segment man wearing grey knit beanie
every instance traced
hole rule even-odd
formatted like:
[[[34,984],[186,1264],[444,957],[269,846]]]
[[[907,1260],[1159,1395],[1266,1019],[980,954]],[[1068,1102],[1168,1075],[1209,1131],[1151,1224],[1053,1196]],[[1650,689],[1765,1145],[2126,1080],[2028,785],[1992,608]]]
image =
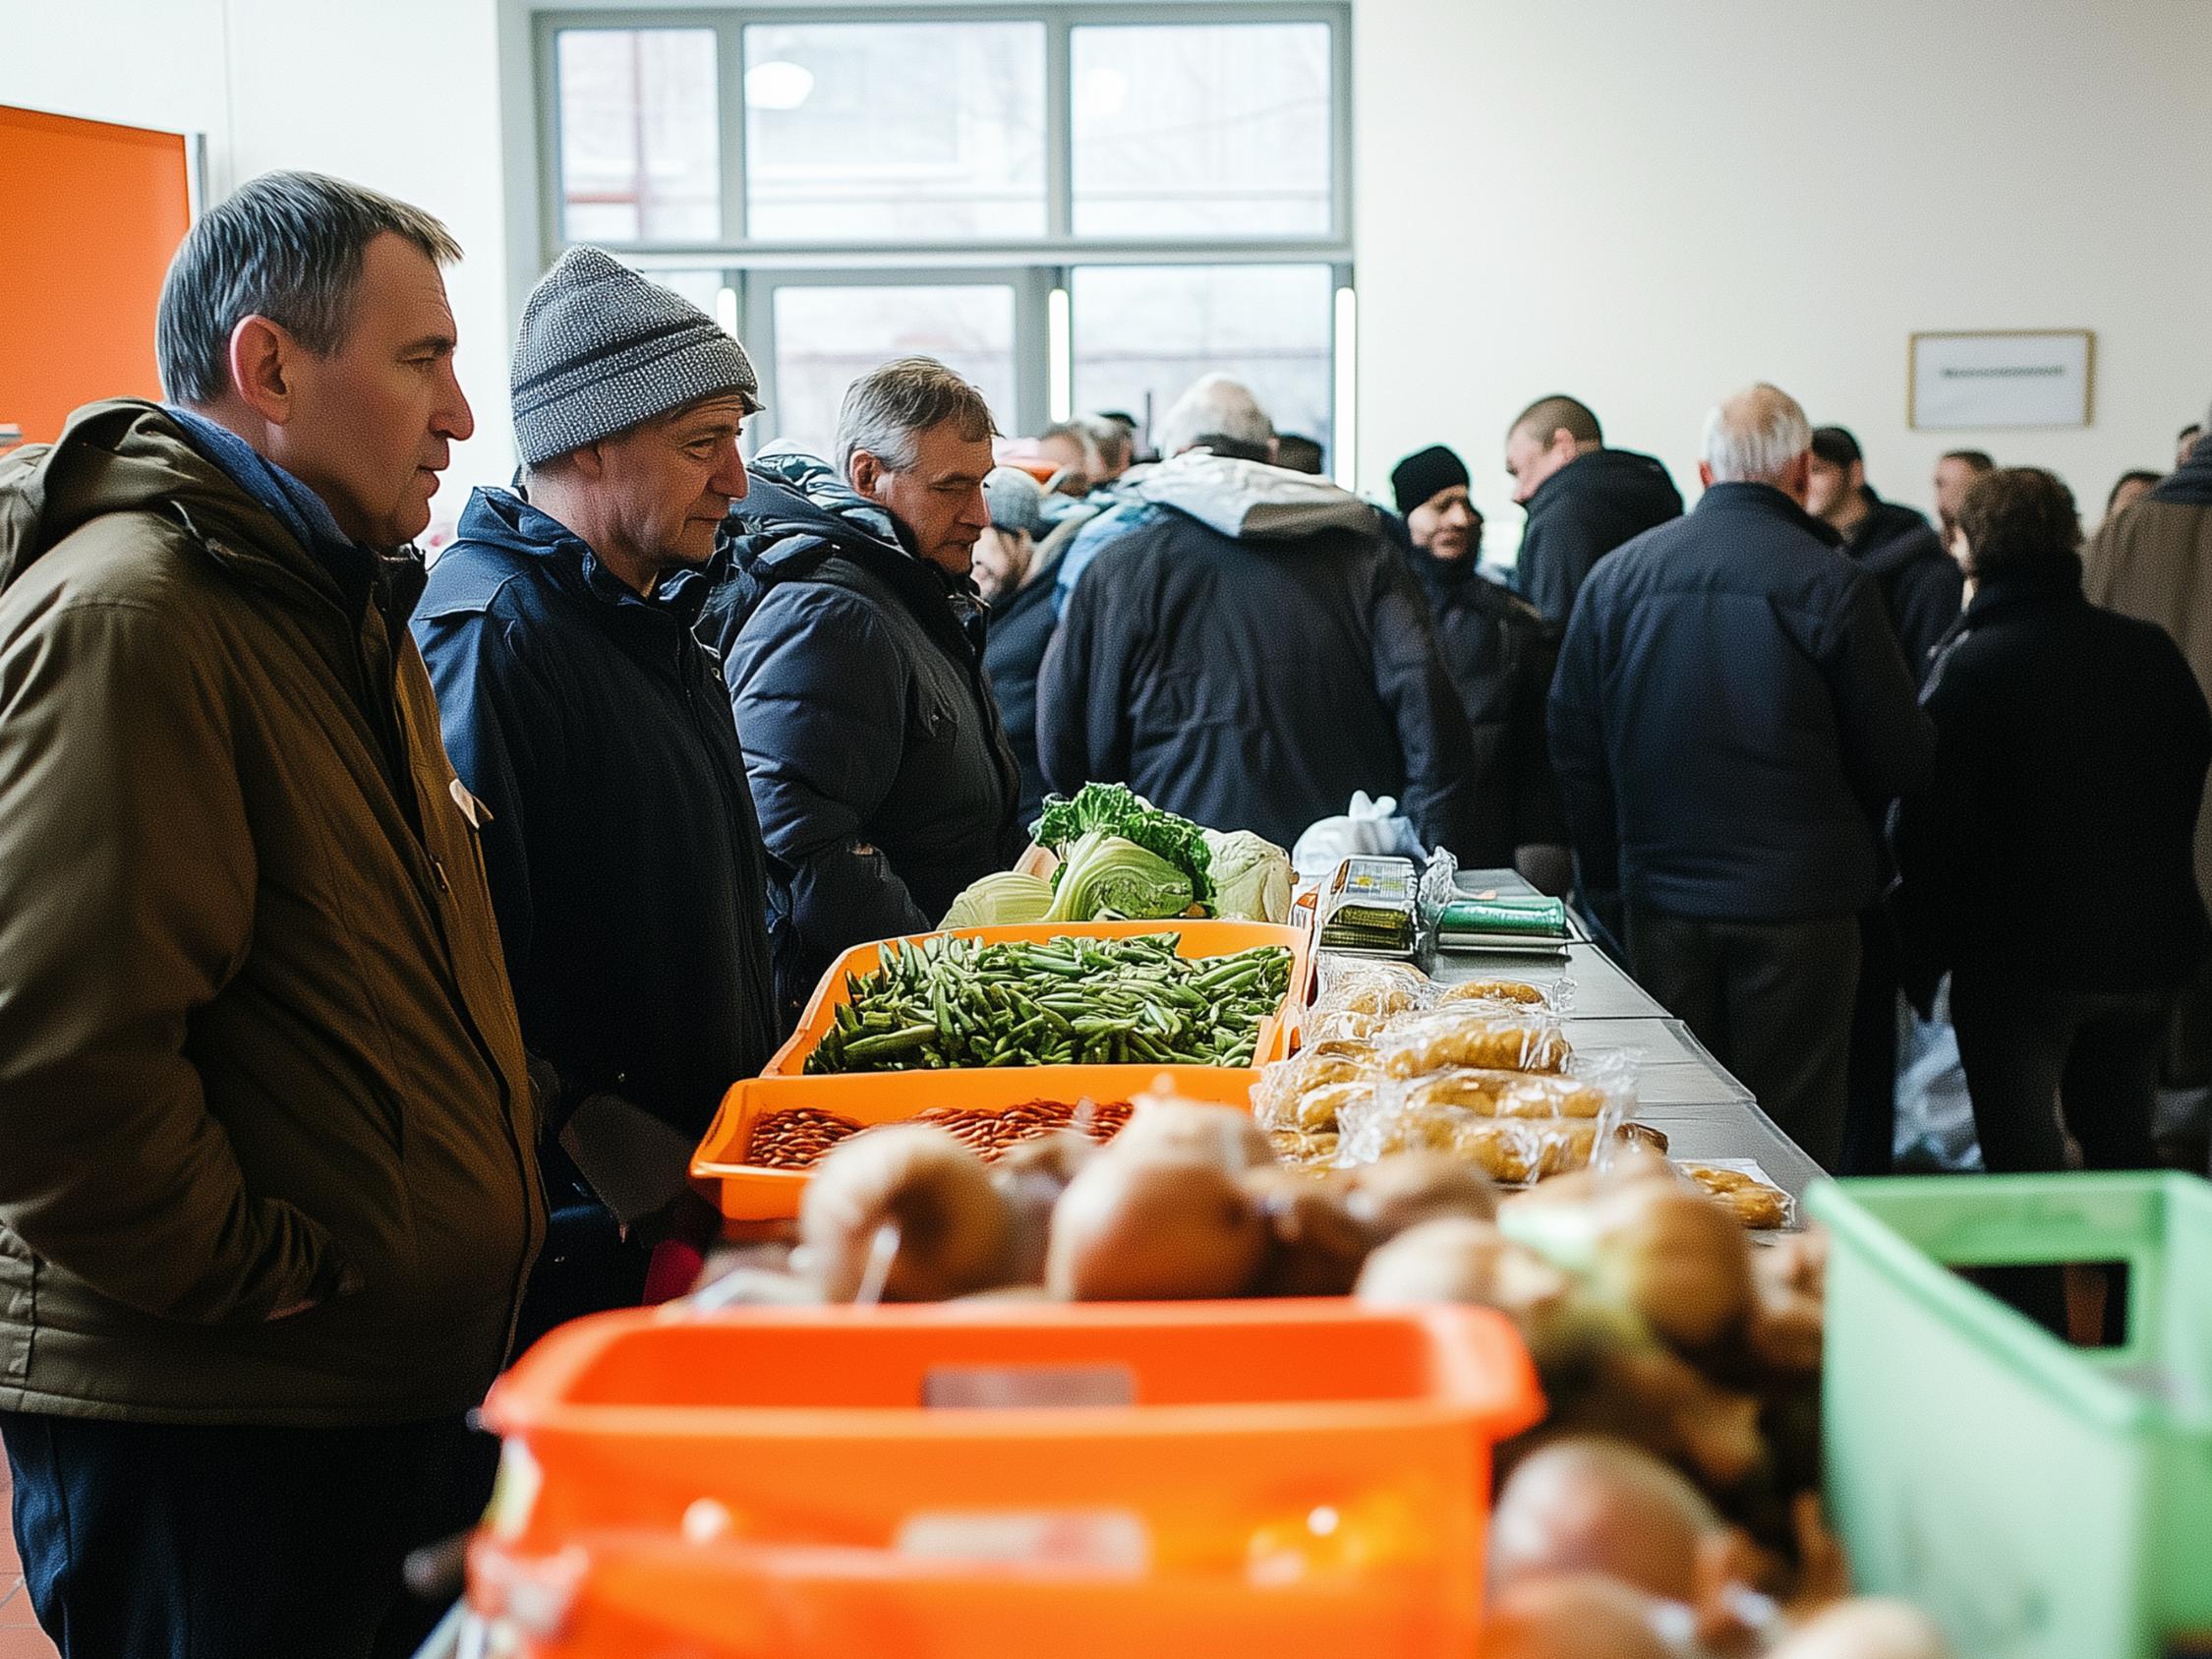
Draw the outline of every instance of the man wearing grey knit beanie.
[[[742,346],[693,306],[590,246],[566,251],[530,296],[512,360],[512,409],[523,473],[518,488],[475,491],[453,543],[435,563],[413,625],[438,693],[443,736],[479,835],[533,1070],[548,1098],[543,1161],[554,1226],[525,1301],[518,1343],[568,1317],[640,1299],[654,1243],[678,1241],[711,1222],[687,1192],[688,1156],[730,1082],[761,1071],[779,1039],[770,963],[764,856],[734,725],[716,664],[692,633],[705,583],[684,574],[710,558],[722,517],[748,490],[738,432],[759,406],[755,374]]]

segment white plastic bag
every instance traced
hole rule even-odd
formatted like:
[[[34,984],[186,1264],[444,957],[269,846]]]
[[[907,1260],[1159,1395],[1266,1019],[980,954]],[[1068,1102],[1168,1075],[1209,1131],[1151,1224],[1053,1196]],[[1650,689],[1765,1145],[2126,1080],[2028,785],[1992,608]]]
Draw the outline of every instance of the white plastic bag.
[[[1320,880],[1330,875],[1345,859],[1357,857],[1406,857],[1421,864],[1426,856],[1410,819],[1399,815],[1395,797],[1373,799],[1364,791],[1355,793],[1346,815],[1322,819],[1308,828],[1299,838],[1291,857],[1301,880]]]

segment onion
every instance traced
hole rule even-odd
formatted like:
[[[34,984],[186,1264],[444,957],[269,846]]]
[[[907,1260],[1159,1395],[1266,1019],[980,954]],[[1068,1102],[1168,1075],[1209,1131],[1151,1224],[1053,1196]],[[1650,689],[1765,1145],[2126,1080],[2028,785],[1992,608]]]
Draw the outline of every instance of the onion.
[[[1252,1197],[1219,1165],[1195,1156],[1156,1156],[1120,1146],[1089,1162],[1068,1187],[1053,1214],[1046,1266],[1046,1284],[1058,1296],[1080,1301],[1203,1299],[1238,1295],[1250,1285],[1260,1269],[1268,1245],[1268,1231]]]

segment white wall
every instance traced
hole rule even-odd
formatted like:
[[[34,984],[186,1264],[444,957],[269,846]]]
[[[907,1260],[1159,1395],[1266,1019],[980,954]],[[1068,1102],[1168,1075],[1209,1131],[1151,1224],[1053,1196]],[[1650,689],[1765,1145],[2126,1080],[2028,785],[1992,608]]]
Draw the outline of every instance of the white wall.
[[[1593,405],[1611,443],[1659,454],[1692,496],[1702,415],[1719,392],[1756,378],[1775,381],[1803,400],[1814,422],[1849,425],[1863,441],[1877,489],[1926,507],[1933,460],[1947,447],[1985,446],[2003,462],[2048,464],[2069,480],[2092,526],[2120,471],[2171,464],[2176,431],[2212,401],[2212,213],[2203,169],[2212,138],[2212,8],[2203,1],[1857,0],[1840,7],[1746,0],[1586,0],[1543,7],[1518,0],[1355,0],[1362,479],[1378,487],[1399,455],[1438,440],[1462,448],[1497,548],[1519,537],[1500,455],[1505,425],[1535,396],[1563,389]],[[1907,337],[1915,329],[2085,326],[2098,332],[2095,425],[2063,432],[1913,433],[1905,425]]]
[[[458,447],[434,510],[439,524],[451,523],[471,484],[504,481],[514,465],[507,408],[506,213],[495,0],[0,0],[0,102],[97,119],[205,134],[209,199],[271,167],[299,167],[332,172],[408,200],[438,215],[453,231],[467,256],[446,277],[462,339],[458,372],[478,419],[477,437]]]

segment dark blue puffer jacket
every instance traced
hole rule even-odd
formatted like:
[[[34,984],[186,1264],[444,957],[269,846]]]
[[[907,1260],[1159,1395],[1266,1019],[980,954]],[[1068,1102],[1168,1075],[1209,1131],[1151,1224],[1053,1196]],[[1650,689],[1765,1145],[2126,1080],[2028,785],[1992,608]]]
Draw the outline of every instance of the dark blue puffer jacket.
[[[1878,896],[1881,862],[1876,832],[1890,801],[1922,780],[1934,742],[1874,581],[1839,553],[1836,534],[1772,486],[1725,482],[1709,489],[1692,513],[1634,539],[1599,563],[1577,600],[1550,696],[1550,745],[1584,884],[1601,890],[1614,871],[1626,902],[1680,917],[1732,921],[1779,921],[1856,916]]]
[[[767,938],[767,877],[741,754],[715,664],[691,634],[701,588],[670,582],[651,601],[625,586],[566,528],[508,490],[475,491],[452,543],[434,565],[412,625],[437,688],[445,746],[462,781],[491,810],[481,830],[485,860],[527,1047],[559,1068],[567,1104],[603,1091],[629,1099],[691,1137],[703,1133],[728,1084],[761,1071],[780,1038]]]
[[[970,587],[906,552],[887,514],[843,485],[820,459],[788,452],[755,461],[750,492],[726,520],[699,631],[720,653],[771,861],[772,920],[781,985],[787,1000],[803,997],[836,957],[856,944],[932,928],[963,887],[1019,857],[1018,772],[980,658],[986,614]]]

